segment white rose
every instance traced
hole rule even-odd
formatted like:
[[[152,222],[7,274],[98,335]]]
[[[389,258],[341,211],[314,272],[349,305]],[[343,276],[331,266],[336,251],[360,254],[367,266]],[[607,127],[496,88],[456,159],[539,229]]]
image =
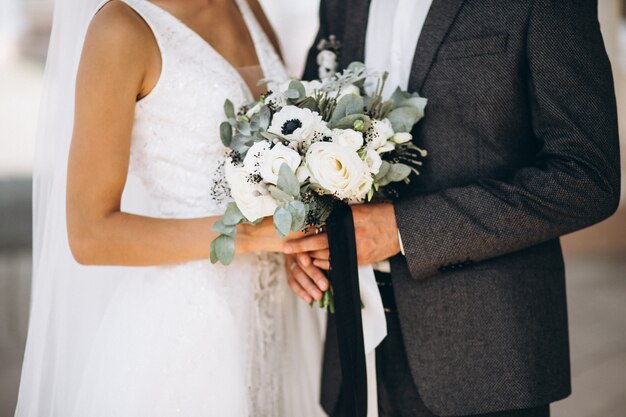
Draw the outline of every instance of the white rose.
[[[301,165],[296,171],[296,176],[297,178],[300,183],[304,183],[306,180],[310,178],[310,172],[306,165]]]
[[[364,202],[373,185],[373,178],[371,174],[367,173],[363,175],[355,192],[348,203],[352,204],[356,204]]]
[[[309,109],[302,109],[295,106],[286,106],[274,115],[272,122],[268,130],[269,132],[285,138],[290,141],[301,142],[310,142],[315,136],[316,132],[326,131],[328,129],[322,118],[317,112],[313,112]]]
[[[278,205],[275,199],[269,194],[269,192],[263,184],[256,183],[250,178],[250,174],[245,167],[238,167],[228,163],[225,168],[225,176],[231,190],[231,195],[239,209],[249,222],[253,222],[259,219],[273,215]]]
[[[278,143],[270,150],[265,153],[263,162],[260,171],[262,177],[264,181],[271,184],[275,184],[277,183],[280,170],[283,164],[287,164],[290,169],[295,172],[299,166],[302,159],[300,155],[294,150],[287,147],[280,143]]]
[[[382,160],[378,152],[367,148],[366,154],[364,159],[369,168],[369,171],[374,175],[378,174],[380,170],[382,164]]]
[[[375,150],[377,150],[387,144],[387,143],[395,133],[392,126],[391,122],[386,118],[382,120],[372,120],[372,125],[367,131],[365,135],[368,148]]]
[[[368,170],[366,163],[362,160],[354,150],[344,147],[332,142],[318,142],[311,145],[306,156],[306,163],[311,175],[311,182],[318,185],[325,193],[335,195],[341,199],[348,199],[352,198],[359,192],[359,188],[362,184],[364,176]]]
[[[412,140],[414,138],[413,137],[410,133],[402,132],[401,133],[397,133],[390,139],[397,144],[403,144],[408,142]]]
[[[332,132],[333,141],[341,146],[347,147],[356,151],[363,147],[364,140],[362,132],[358,132],[351,129],[334,129]]]
[[[243,164],[246,170],[249,174],[260,175],[261,173],[261,168],[264,164],[265,157],[266,153],[270,150],[271,144],[267,141],[260,141],[252,145],[246,154],[246,156],[244,159]]]

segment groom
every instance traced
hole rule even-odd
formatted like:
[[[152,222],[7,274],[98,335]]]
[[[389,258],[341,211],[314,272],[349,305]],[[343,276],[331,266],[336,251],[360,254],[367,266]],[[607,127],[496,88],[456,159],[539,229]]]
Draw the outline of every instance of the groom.
[[[400,198],[394,202],[353,207],[359,263],[368,264],[391,258],[391,274],[377,273],[387,313],[388,335],[377,351],[380,416],[427,417],[438,416],[549,416],[549,404],[570,394],[569,352],[564,270],[559,237],[603,220],[617,209],[620,186],[618,135],[613,81],[597,18],[597,1],[585,0],[321,0],[319,40],[335,35],[342,43],[340,62],[343,67],[355,59],[392,72],[391,81],[429,99],[426,116],[413,132],[415,144],[430,151],[420,176],[399,190]],[[322,405],[332,417],[345,415],[333,321],[331,316],[326,349],[322,393]],[[288,244],[287,253],[310,253],[298,256],[299,265],[290,268],[291,280],[306,289],[303,272],[316,277],[309,258],[316,258],[315,265],[327,268],[328,244],[324,234]],[[316,78],[315,48],[311,49],[306,76]]]

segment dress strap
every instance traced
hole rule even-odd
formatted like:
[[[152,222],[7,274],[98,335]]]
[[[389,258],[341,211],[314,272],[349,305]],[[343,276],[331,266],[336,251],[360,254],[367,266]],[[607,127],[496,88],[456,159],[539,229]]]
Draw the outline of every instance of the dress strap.
[[[266,78],[270,83],[270,89],[273,89],[272,84],[277,83],[281,83],[288,79],[284,66],[280,57],[252,10],[247,0],[235,0],[235,1],[246,24],[251,37],[254,43],[258,58]]]

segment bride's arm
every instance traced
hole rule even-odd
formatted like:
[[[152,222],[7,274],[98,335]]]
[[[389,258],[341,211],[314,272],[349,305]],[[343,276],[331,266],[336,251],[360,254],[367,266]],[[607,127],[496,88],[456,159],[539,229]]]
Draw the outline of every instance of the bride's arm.
[[[136,100],[149,92],[158,78],[160,70],[160,55],[152,33],[143,20],[122,3],[112,2],[98,13],[91,25],[86,40],[77,79],[75,124],[69,159],[67,191],[67,221],[69,242],[74,256],[81,264],[146,266],[176,263],[208,258],[210,241],[218,235],[210,230],[217,217],[182,220],[150,218],[121,212],[120,205],[128,170],[131,134]],[[236,253],[252,251],[282,251],[282,241],[276,237],[271,222],[267,221],[256,227],[240,227],[236,244]]]

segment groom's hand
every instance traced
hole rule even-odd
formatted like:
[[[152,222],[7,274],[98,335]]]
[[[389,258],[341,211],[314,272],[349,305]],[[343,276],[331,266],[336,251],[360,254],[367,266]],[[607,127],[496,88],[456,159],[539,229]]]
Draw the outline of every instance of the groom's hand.
[[[354,221],[358,261],[359,265],[366,265],[385,260],[401,252],[398,230],[393,205],[389,203],[381,203],[379,204],[371,204],[355,205],[351,207]],[[313,258],[313,265],[326,270],[330,269],[329,260],[329,247],[326,233],[291,241],[285,244],[284,250],[286,254],[297,254],[298,264],[304,267],[309,266]]]

